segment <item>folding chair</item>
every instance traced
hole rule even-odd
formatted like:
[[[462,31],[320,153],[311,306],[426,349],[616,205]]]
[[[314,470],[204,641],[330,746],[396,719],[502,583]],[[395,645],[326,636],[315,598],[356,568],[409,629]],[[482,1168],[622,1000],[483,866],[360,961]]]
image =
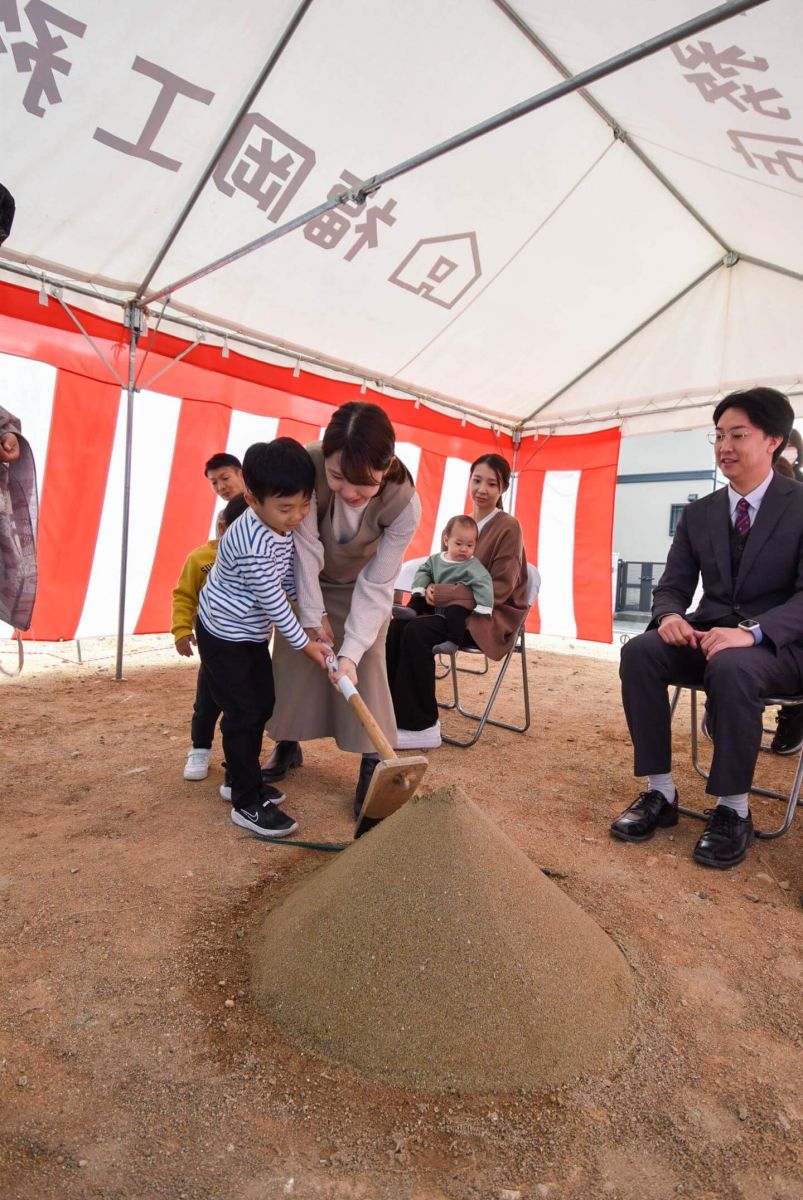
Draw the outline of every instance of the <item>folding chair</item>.
[[[754,786],[750,787],[750,794],[786,801],[786,811],[782,823],[776,830],[769,832],[754,830],[755,838],[770,840],[782,836],[789,828],[792,822],[803,782],[803,747],[798,754],[797,767],[791,789],[788,793]],[[699,693],[705,694],[703,688],[689,687],[691,724],[691,758],[694,769],[704,780],[708,781],[709,773],[701,765],[699,761],[698,711],[697,698]],[[803,694],[789,697],[767,697],[763,699],[765,709],[770,706],[779,705],[798,707],[803,704]],[[680,806],[678,812],[703,820],[707,819],[706,813]],[[674,716],[683,688],[677,685],[671,703],[671,715]],[[769,747],[762,745],[761,752],[771,753]]]
[[[442,733],[442,740],[449,744],[467,748],[475,744],[487,724],[523,734],[530,726],[530,706],[524,629],[529,612],[539,593],[541,580],[539,571],[534,565],[528,564],[527,608],[523,616],[510,650],[501,662],[498,674],[484,710],[481,714],[473,713],[462,706],[459,698],[458,674],[461,670],[456,663],[457,654],[483,655],[479,648],[462,648],[449,656],[448,672],[452,678],[453,702],[439,702],[439,708],[457,711],[464,717],[477,723],[473,734],[467,741]],[[521,659],[524,723],[519,725],[493,719],[490,715],[511,660],[517,653]],[[466,673],[481,674],[485,672],[469,671]]]

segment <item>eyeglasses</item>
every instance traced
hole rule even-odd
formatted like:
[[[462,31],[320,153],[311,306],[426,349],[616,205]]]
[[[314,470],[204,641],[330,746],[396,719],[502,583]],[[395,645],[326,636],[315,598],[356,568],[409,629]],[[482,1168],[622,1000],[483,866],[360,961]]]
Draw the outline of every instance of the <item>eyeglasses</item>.
[[[714,446],[718,446],[727,441],[738,444],[751,436],[749,431],[734,431],[725,433],[715,430],[707,434],[707,439],[710,444]]]

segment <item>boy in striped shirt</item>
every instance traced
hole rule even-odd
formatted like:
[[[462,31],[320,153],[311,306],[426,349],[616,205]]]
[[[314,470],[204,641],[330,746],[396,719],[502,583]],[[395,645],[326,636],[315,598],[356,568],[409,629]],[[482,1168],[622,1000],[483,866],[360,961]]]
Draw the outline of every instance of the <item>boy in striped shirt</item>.
[[[212,695],[224,713],[220,725],[231,792],[231,821],[265,838],[289,836],[298,824],[278,807],[285,797],[262,780],[260,758],[264,728],[273,711],[275,696],[268,641],[273,625],[292,647],[306,654],[325,670],[329,648],[308,638],[292,611],[287,595],[295,599],[293,533],[309,511],[315,479],[314,466],[306,450],[292,438],[280,438],[271,443],[258,443],[247,449],[242,466],[248,510],[229,527],[219,543],[217,557],[200,595],[196,631],[198,648]]]

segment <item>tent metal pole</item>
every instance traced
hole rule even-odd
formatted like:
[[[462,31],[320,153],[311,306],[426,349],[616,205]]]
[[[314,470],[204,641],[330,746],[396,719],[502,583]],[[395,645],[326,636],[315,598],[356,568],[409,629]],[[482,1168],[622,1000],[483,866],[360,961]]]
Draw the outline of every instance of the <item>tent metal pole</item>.
[[[22,264],[15,261],[0,249],[0,272],[19,275],[38,284],[44,282],[52,286],[107,303],[117,307],[124,308],[128,301],[118,296],[114,296],[101,291],[95,286],[89,286],[85,283],[63,277],[50,274],[47,268],[34,270],[26,264]]]
[[[127,565],[130,516],[130,501],[134,406],[137,344],[142,329],[143,311],[137,304],[132,303],[125,309],[125,321],[129,328],[130,337],[126,416],[125,458],[119,601],[115,677],[116,681],[122,681],[125,614],[125,602],[127,579]]]
[[[194,342],[179,353],[168,363],[153,374],[145,383],[138,385],[137,390],[146,390],[153,386],[155,381],[185,358],[194,349],[205,341],[205,335],[199,331]]]
[[[794,279],[803,283],[803,273],[798,272],[771,262],[745,254],[737,252],[739,260],[744,262]]]
[[[719,260],[705,271],[595,360],[528,415],[522,419],[522,426],[534,418],[582,379],[584,378],[652,323],[697,287],[712,274],[726,265],[726,260]],[[608,418],[600,417],[601,422]]]
[[[687,211],[698,224],[726,251],[732,249],[723,236],[717,232],[683,193],[678,190],[643,150],[631,140],[631,136],[602,104],[584,89],[580,89],[579,94],[592,109],[612,130],[616,139],[623,143]],[[512,7],[508,0],[491,0],[500,10],[556,70],[567,79],[571,78],[571,72],[550,48]]]
[[[632,47],[503,111],[369,179],[313,209],[146,297],[146,303],[152,303],[242,258],[343,203],[361,203],[382,185],[528,114],[669,46],[682,38],[698,33],[734,16],[763,4],[768,0],[727,0],[717,7]]]
[[[470,417],[474,422],[489,425],[496,424],[510,435],[518,425],[518,421],[433,392],[428,392],[396,380],[379,376],[375,370],[331,359],[323,358],[305,350],[271,342],[267,339],[250,335],[235,327],[222,326],[219,321],[207,321],[173,312],[165,318],[172,324],[214,337],[226,338],[233,346],[240,345],[258,349],[349,378],[358,384],[364,382],[369,386],[383,386],[404,397],[408,397],[452,414]],[[40,284],[42,280],[53,287],[125,308],[129,302],[73,282],[60,276],[38,273],[0,261],[0,273],[5,270]],[[162,311],[152,332],[154,337],[164,316]],[[140,376],[145,364],[144,358],[138,367]],[[118,376],[121,388],[127,384]],[[137,378],[135,390],[141,390]],[[196,344],[205,340],[201,337],[196,339]],[[145,323],[143,319],[142,330],[144,334]],[[153,383],[153,377],[148,382],[148,386]]]
[[[615,424],[621,425],[624,421],[636,421],[641,418],[667,414],[681,413],[714,406],[725,393],[721,390],[713,394],[689,403],[674,402],[661,406],[646,403],[639,409],[631,411],[620,411],[604,414],[588,413],[580,417],[559,421],[560,429],[583,425],[597,425],[603,427],[609,427]],[[537,436],[540,430],[545,430],[550,434],[555,433],[556,425],[546,423],[522,430],[522,436]],[[788,398],[803,396],[803,389],[793,386],[784,391]],[[733,388],[748,386],[751,381],[734,381]]]
[[[126,387],[125,382],[115,368],[104,355],[100,348],[64,300],[60,294],[60,288],[56,288],[52,293],[70,318],[87,341],[99,359],[121,387]]]
[[[164,241],[139,287],[135,299],[141,300],[153,276],[169,250],[210,178],[222,155],[242,119],[267,80],[313,1],[302,0],[271,55],[248,92],[210,160],[196,184]]]

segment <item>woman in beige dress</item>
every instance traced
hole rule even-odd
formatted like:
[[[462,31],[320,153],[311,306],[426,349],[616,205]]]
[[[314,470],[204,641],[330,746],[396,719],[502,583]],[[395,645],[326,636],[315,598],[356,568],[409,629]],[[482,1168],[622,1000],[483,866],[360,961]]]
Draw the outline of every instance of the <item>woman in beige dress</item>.
[[[395,454],[395,432],[385,412],[374,404],[351,402],[335,411],[321,442],[307,446],[316,468],[316,488],[311,511],[296,539],[296,585],[300,621],[311,636],[319,636],[332,643],[340,667],[333,680],[346,675],[355,685],[392,746],[396,741],[396,725],[386,672],[385,639],[391,613],[394,587],[406,550],[420,520],[420,504],[411,475]],[[339,691],[319,671],[309,670],[278,636],[273,657],[277,704],[268,729],[278,743],[262,774],[271,783],[302,763],[301,741],[332,736],[340,749],[362,754],[354,807],[358,811],[378,758],[372,745]]]

